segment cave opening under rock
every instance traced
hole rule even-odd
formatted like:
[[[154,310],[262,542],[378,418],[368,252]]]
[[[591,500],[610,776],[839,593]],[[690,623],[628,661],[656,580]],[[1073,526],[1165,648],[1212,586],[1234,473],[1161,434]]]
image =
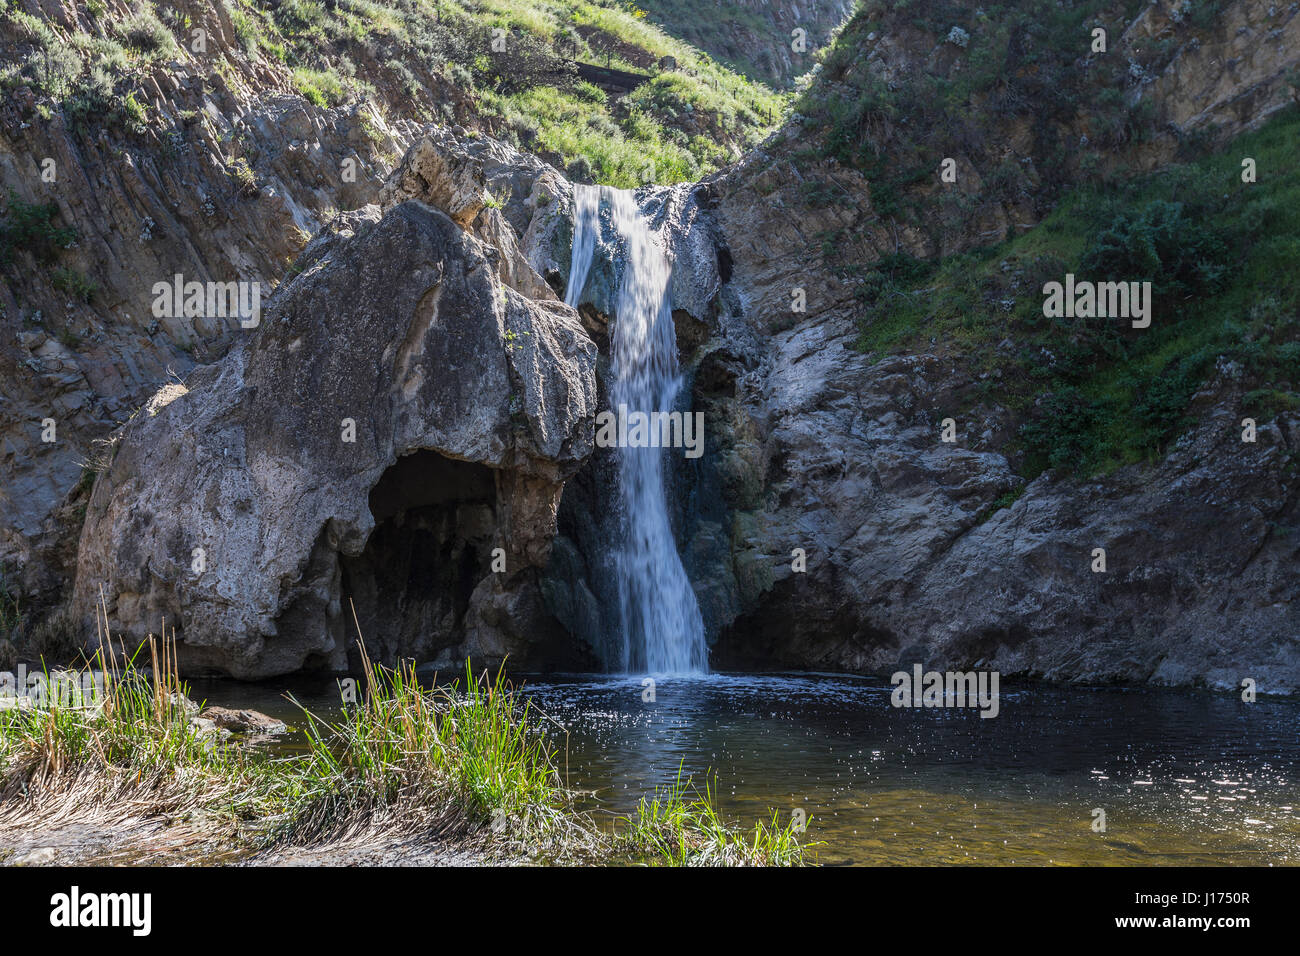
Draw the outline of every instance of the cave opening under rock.
[[[424,661],[463,641],[466,612],[475,586],[489,570],[496,529],[496,484],[493,470],[484,465],[451,459],[427,449],[400,458],[386,470],[369,494],[369,505],[376,524],[362,552],[355,557],[341,556],[341,591],[345,616],[350,614],[347,601],[352,600],[370,656],[390,664],[403,657]],[[358,665],[355,650],[350,655],[352,666]]]

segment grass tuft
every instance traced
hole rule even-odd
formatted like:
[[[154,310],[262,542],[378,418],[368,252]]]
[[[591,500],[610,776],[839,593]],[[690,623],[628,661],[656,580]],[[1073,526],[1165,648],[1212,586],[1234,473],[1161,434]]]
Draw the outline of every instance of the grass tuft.
[[[823,844],[799,842],[799,827],[794,820],[782,827],[775,812],[770,824],[758,820],[751,834],[724,823],[718,815],[712,782],[706,781],[703,793],[694,787],[690,778],[683,781],[680,764],[677,779],[666,788],[657,788],[653,796],[641,798],[636,815],[622,819],[624,827],[619,837],[621,844],[634,854],[647,857],[654,863],[676,866],[795,866],[805,864],[805,852]]]

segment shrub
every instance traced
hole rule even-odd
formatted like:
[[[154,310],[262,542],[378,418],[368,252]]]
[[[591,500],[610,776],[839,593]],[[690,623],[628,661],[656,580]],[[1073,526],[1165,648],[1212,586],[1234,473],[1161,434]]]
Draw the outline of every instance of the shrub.
[[[576,81],[576,67],[571,62],[561,59],[548,44],[528,33],[516,32],[508,36],[504,50],[476,58],[474,64],[476,82],[504,95],[516,94],[542,84],[560,89],[571,88]],[[482,49],[492,49],[486,39]]]
[[[87,37],[80,45],[89,58],[93,68],[99,68],[110,74],[123,75],[130,67],[129,57],[124,47],[113,39],[97,37]],[[83,38],[78,36],[79,41]]]
[[[325,12],[321,4],[310,0],[284,0],[275,7],[273,15],[276,23],[285,33],[308,33],[321,30],[325,17]]]
[[[51,281],[54,288],[85,303],[89,303],[99,288],[93,280],[77,271],[69,268],[58,268],[52,274]]]
[[[1160,299],[1181,298],[1189,295],[1213,293],[1223,286],[1227,275],[1225,241],[1215,230],[1185,214],[1182,203],[1156,199],[1137,209],[1123,209],[1109,225],[1092,236],[1080,262],[1080,270],[1090,278],[1120,281],[1151,280],[1154,294]]]
[[[7,262],[14,248],[29,250],[40,263],[51,261],[59,251],[77,239],[77,231],[68,227],[58,227],[53,224],[53,218],[59,212],[56,203],[32,204],[23,201],[10,189],[7,216],[0,224],[0,263]]]
[[[1214,357],[1204,353],[1195,353],[1173,363],[1148,379],[1139,383],[1138,398],[1133,411],[1131,428],[1136,432],[1132,437],[1132,445],[1149,455],[1158,452],[1168,440],[1181,433],[1191,423],[1186,411],[1190,399],[1202,381]]]
[[[176,43],[171,33],[158,17],[151,6],[144,4],[118,26],[117,31],[128,47],[136,51],[149,59],[160,59],[173,54],[176,49]]]
[[[255,175],[247,160],[241,157],[233,161],[228,167],[228,174],[241,195],[248,197],[254,196],[259,192]]]
[[[294,86],[304,98],[320,108],[336,106],[342,103],[346,97],[346,89],[338,75],[331,71],[321,71],[304,68],[294,69],[293,78]]]
[[[574,182],[592,183],[593,171],[591,162],[584,156],[578,156],[567,165],[566,174]]]
[[[251,15],[240,9],[232,9],[230,13],[232,25],[238,42],[244,49],[247,55],[251,57],[256,54],[259,44],[259,37],[260,31],[257,23]]]
[[[1027,466],[1032,472],[1044,467],[1087,473],[1097,464],[1098,445],[1094,430],[1101,417],[1101,407],[1073,386],[1043,395],[1030,420],[1021,427],[1021,439],[1030,460]]]
[[[120,113],[127,128],[133,133],[140,134],[144,132],[147,127],[147,115],[145,105],[136,98],[133,90],[121,101]]]
[[[61,99],[68,95],[84,68],[84,63],[80,56],[70,47],[61,45],[31,53],[23,71],[37,88],[49,94],[56,99]]]

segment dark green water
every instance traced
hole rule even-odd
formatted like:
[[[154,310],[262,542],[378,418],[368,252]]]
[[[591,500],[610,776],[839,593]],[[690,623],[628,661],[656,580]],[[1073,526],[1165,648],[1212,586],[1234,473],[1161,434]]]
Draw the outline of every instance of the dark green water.
[[[744,826],[801,808],[808,819],[807,839],[825,842],[817,857],[826,864],[1300,864],[1300,700],[1241,701],[1235,696],[1184,691],[1002,686],[1000,715],[983,720],[974,709],[896,709],[889,704],[890,685],[879,679],[807,674],[660,679],[652,702],[644,702],[641,677],[533,675],[516,678],[537,705],[569,731],[555,734],[573,786],[596,791],[593,806],[613,814],[633,811],[641,796],[675,780],[680,766],[700,784],[712,773],[723,816]],[[194,692],[218,704],[246,706],[294,719],[274,685],[196,684]],[[331,682],[294,687],[305,704],[324,709],[333,705]],[[1096,808],[1106,811],[1106,832],[1092,830]]]

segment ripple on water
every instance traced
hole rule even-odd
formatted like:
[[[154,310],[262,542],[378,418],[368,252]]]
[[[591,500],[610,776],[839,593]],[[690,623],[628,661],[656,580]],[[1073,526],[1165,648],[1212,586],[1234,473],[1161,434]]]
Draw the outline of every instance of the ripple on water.
[[[1247,705],[1234,697],[1170,690],[1002,686],[1000,716],[982,720],[974,709],[895,709],[889,699],[892,687],[881,679],[815,674],[715,675],[656,679],[654,702],[644,702],[641,676],[525,675],[517,679],[530,699],[567,729],[567,763],[571,785],[596,792],[592,805],[619,813],[633,812],[641,796],[674,781],[679,770],[701,782],[711,771],[722,813],[743,826],[802,808],[810,819],[808,838],[827,842],[818,855],[825,863],[1076,864],[1294,864],[1300,861],[1300,788],[1296,782],[1300,759],[1300,701],[1266,699]],[[227,706],[253,707],[294,723],[294,711],[275,686],[210,683],[197,692]],[[293,690],[308,707],[324,708],[337,699],[332,680]],[[1095,809],[1105,810],[1106,833],[1092,831]]]
[[[905,710],[890,706],[891,685],[877,678],[800,674],[656,679],[653,703],[643,701],[643,677],[567,675],[528,678],[524,692],[568,729],[569,770],[574,784],[597,792],[600,807],[630,813],[646,789],[671,783],[680,767],[698,780],[713,772],[723,813],[745,825],[802,807],[810,817],[809,838],[827,841],[819,856],[827,863],[959,863],[1126,864],[1293,863],[1300,860],[1300,823],[1295,815],[1299,706],[1295,701],[1262,701],[1249,706],[1230,698],[1178,691],[1059,688],[1002,688],[1000,717],[982,720],[975,709]],[[1093,832],[1094,809],[1106,811],[1106,832]]]

